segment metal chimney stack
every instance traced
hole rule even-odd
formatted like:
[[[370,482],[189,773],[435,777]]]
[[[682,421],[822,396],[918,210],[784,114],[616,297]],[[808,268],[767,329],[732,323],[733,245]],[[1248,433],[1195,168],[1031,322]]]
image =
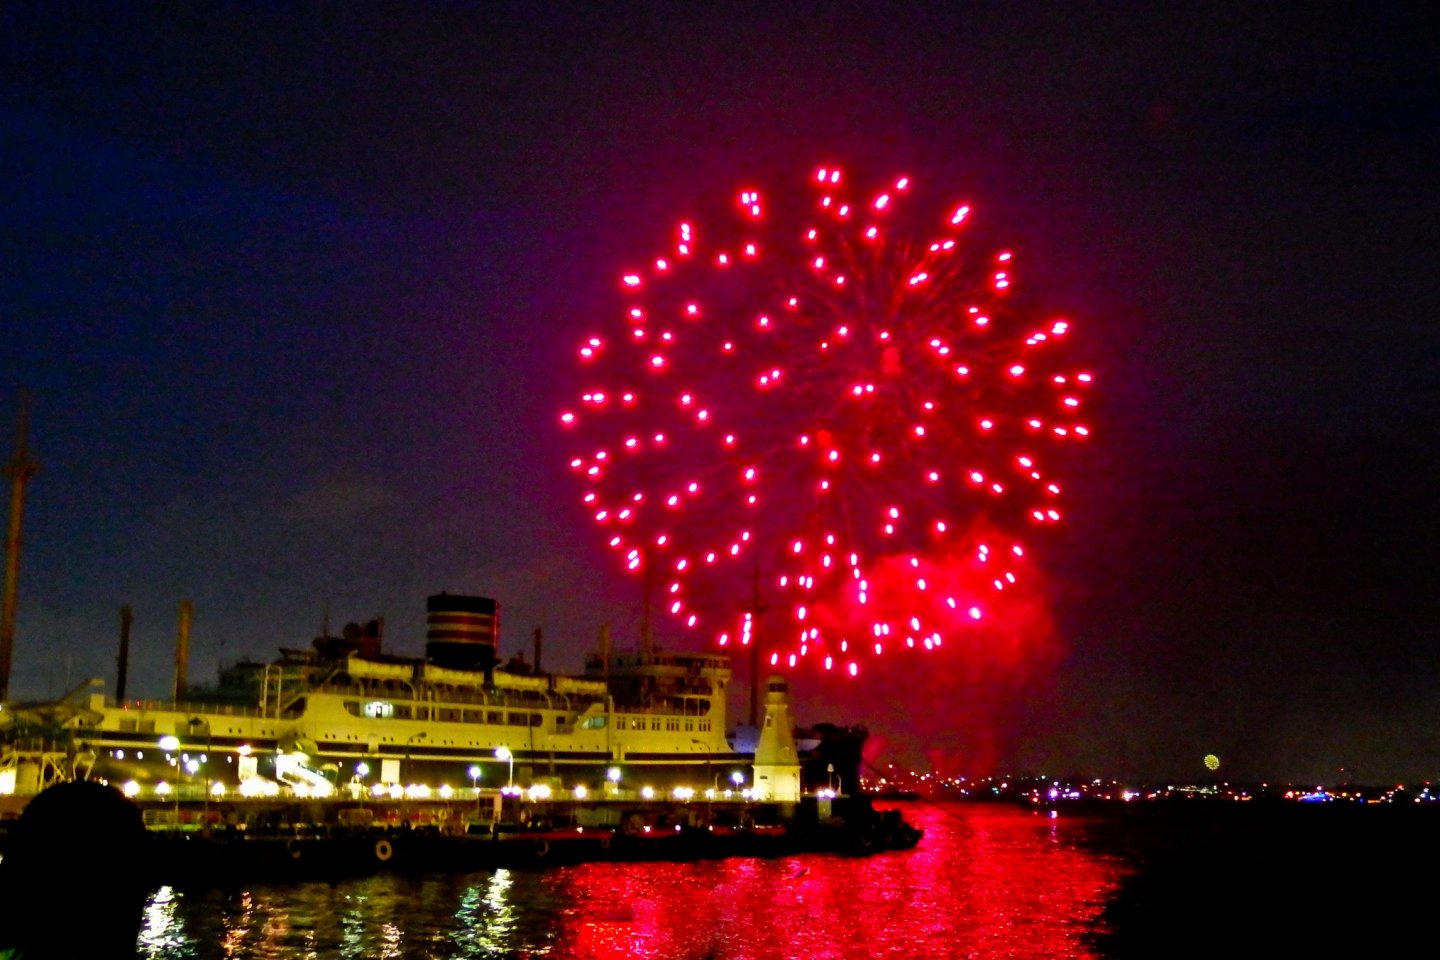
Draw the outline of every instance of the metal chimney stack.
[[[186,692],[191,622],[193,611],[193,603],[187,600],[179,604],[179,624],[175,657],[175,679],[174,700],[179,701],[183,700]]]
[[[610,674],[611,650],[611,633],[609,625],[601,625],[599,632],[599,643],[603,677],[608,686]]]
[[[132,608],[127,605],[122,607],[120,612],[121,622],[119,646],[117,657],[116,702],[123,702],[126,696],[130,639],[133,616]]]
[[[8,534],[6,544],[6,562],[3,597],[0,601],[0,704],[8,698],[15,630],[24,492],[27,481],[39,467],[27,454],[28,394],[22,391],[21,395],[15,457],[8,466],[8,473],[11,479],[11,497]]]

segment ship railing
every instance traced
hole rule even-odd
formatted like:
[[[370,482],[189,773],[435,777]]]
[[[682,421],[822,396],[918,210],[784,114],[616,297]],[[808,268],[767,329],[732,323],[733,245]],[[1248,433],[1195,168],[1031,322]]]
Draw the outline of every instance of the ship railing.
[[[709,708],[702,709],[696,701],[686,698],[681,705],[648,703],[638,704],[617,703],[614,712],[619,713],[633,714],[656,715],[660,716],[703,717],[709,716]]]
[[[108,705],[115,708],[149,712],[177,712],[203,716],[209,715],[262,717],[266,714],[258,707],[219,703],[171,701],[136,699],[138,700],[109,701]]]
[[[468,704],[493,707],[527,708],[542,707],[549,709],[570,708],[571,694],[551,694],[544,691],[511,691],[499,690],[491,692],[452,689],[443,691],[425,691],[424,695],[409,690],[409,699],[420,703],[443,704]],[[309,688],[314,692],[363,698],[372,697],[387,699],[400,699],[395,691],[381,691],[351,684],[322,684]]]

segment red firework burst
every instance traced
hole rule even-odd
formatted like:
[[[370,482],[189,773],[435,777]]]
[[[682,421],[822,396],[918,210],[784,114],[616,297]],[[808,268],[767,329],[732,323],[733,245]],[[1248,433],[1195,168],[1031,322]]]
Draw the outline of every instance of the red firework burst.
[[[1065,366],[1066,320],[1037,321],[1014,299],[1012,253],[974,254],[960,243],[971,208],[952,205],[938,217],[905,210],[913,185],[904,177],[870,194],[852,192],[839,170],[817,170],[801,202],[748,189],[714,219],[681,222],[669,246],[623,277],[624,320],[579,347],[584,384],[578,405],[560,416],[578,443],[570,467],[583,482],[585,505],[629,570],[646,574],[670,615],[723,644],[765,641],[773,665],[809,659],[856,675],[860,657],[893,649],[937,649],[958,632],[984,630],[1023,575],[1030,535],[1061,520],[1056,470],[1065,446],[1090,436],[1080,417],[1092,376]]]

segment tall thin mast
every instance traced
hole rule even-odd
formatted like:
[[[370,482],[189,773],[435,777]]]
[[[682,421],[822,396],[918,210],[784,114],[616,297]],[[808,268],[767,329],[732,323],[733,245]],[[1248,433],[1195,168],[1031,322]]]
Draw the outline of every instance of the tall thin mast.
[[[3,600],[0,604],[0,703],[8,699],[15,629],[22,522],[25,484],[38,468],[38,463],[29,458],[27,448],[29,394],[22,390],[20,396],[20,405],[15,456],[7,470],[11,480],[11,498],[8,533],[6,547],[6,567]]]
[[[644,654],[653,654],[654,646],[651,617],[652,608],[653,575],[649,556],[642,556],[643,594],[642,620],[641,631],[641,649]]]
[[[179,603],[179,620],[175,655],[174,700],[178,702],[184,700],[188,690],[188,670],[191,624],[193,616],[193,603],[187,599]]]
[[[129,605],[124,605],[120,612],[121,624],[119,646],[117,657],[117,675],[115,693],[116,702],[123,702],[126,698],[128,674],[128,666],[131,628],[133,624],[133,611]]]
[[[760,711],[759,705],[760,699],[759,695],[761,667],[760,644],[760,619],[766,608],[762,604],[760,581],[760,570],[759,557],[757,552],[752,577],[750,656],[749,725],[758,727]]]

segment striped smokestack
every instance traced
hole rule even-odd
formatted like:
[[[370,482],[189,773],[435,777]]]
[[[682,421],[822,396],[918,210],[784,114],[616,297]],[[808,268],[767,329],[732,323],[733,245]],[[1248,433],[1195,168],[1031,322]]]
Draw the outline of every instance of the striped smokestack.
[[[498,633],[498,604],[492,598],[442,594],[427,598],[427,630],[426,661],[441,667],[469,670],[491,670],[497,661]]]

